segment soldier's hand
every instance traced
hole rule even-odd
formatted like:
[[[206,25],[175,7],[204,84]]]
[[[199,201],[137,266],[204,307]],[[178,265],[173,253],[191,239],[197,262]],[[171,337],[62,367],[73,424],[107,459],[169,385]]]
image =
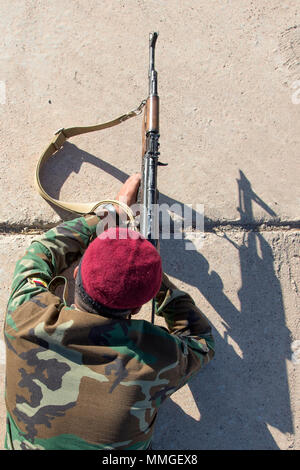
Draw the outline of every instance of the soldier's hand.
[[[130,206],[136,203],[138,190],[141,180],[141,175],[140,173],[136,173],[129,177],[125,182],[118,193],[115,199],[120,201],[123,202],[129,206]],[[116,205],[115,206],[116,211],[119,215],[120,211],[120,207]]]

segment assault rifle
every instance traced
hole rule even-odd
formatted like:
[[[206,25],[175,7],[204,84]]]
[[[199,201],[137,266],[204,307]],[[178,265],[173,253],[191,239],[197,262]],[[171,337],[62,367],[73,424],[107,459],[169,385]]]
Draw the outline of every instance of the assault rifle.
[[[142,133],[142,167],[140,192],[138,200],[141,205],[140,224],[140,231],[146,239],[150,241],[159,250],[159,236],[158,203],[157,174],[157,165],[167,165],[158,161],[160,153],[159,150],[159,101],[157,81],[157,73],[155,69],[155,47],[158,35],[157,31],[149,34],[149,94],[146,103],[144,113]],[[153,299],[152,304],[152,316],[151,320],[154,324],[154,316],[155,310]]]

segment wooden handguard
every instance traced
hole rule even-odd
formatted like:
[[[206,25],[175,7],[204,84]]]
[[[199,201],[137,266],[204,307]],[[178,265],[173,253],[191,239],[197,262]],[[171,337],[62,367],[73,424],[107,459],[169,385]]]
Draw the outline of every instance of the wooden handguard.
[[[159,96],[155,95],[148,97],[147,102],[146,110],[145,112],[147,113],[146,118],[146,134],[151,131],[154,132],[159,133]]]

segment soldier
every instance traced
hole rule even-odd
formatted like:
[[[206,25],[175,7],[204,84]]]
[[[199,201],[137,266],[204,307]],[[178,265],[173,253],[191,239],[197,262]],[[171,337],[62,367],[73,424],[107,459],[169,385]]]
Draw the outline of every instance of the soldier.
[[[7,309],[5,328],[6,353],[7,357],[6,386],[7,428],[5,442],[5,449],[30,449],[55,450],[150,449],[157,411],[167,397],[184,385],[191,377],[214,356],[214,344],[210,325],[188,294],[177,289],[162,272],[161,259],[156,249],[138,233],[124,228],[110,228],[97,236],[96,229],[100,218],[93,213],[61,224],[33,241],[23,257],[17,262]],[[53,293],[57,276],[80,257],[80,263],[74,270],[75,286],[75,304],[69,306]],[[131,318],[144,304],[155,297],[156,313],[164,317],[167,329],[148,322]],[[116,199],[126,198],[129,206],[135,202],[141,176],[133,175],[123,185]]]

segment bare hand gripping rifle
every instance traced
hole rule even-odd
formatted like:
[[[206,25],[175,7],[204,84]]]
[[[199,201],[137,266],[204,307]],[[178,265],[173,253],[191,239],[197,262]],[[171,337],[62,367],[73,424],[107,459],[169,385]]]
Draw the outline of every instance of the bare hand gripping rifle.
[[[159,233],[157,175],[157,165],[164,165],[158,161],[160,153],[159,152],[159,100],[157,82],[157,73],[155,69],[155,49],[158,33],[154,32],[149,35],[149,94],[146,103],[144,114],[142,134],[142,169],[140,193],[138,198],[141,205],[140,226],[140,231],[144,237],[148,240],[159,250]],[[154,318],[155,308],[153,299],[152,304],[152,316],[151,320],[154,324]]]

